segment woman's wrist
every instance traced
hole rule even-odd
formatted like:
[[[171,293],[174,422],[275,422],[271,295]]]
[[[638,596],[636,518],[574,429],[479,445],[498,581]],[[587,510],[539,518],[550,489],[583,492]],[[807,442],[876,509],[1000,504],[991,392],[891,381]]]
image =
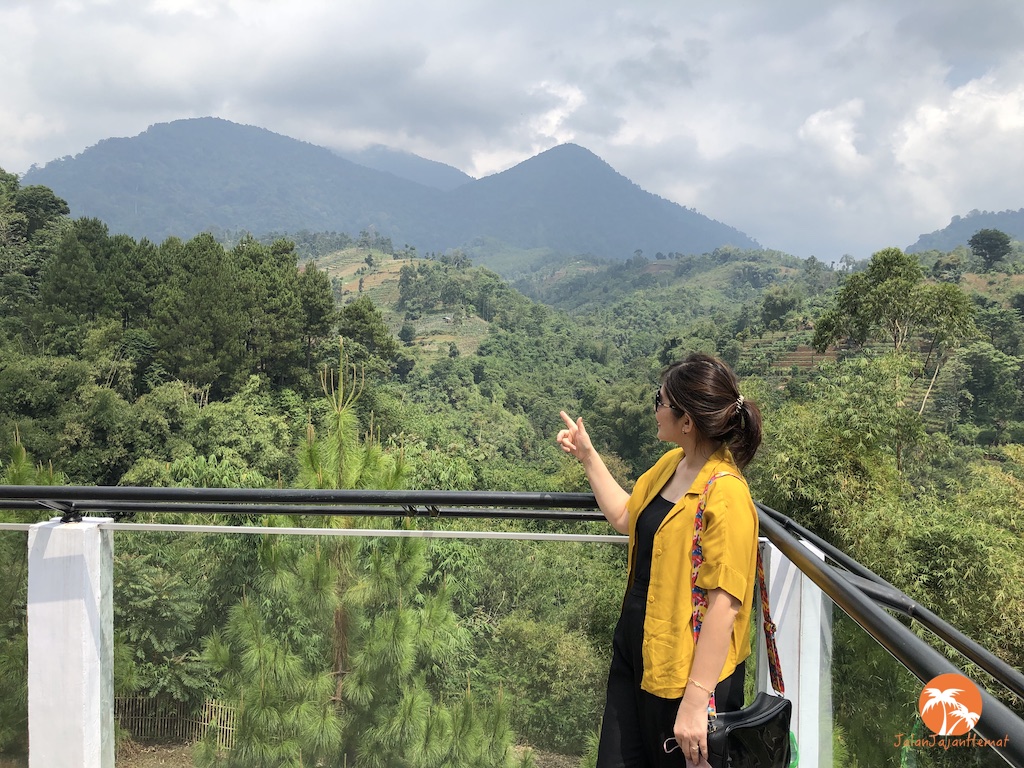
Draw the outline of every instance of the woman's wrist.
[[[702,684],[698,681],[691,677],[687,681],[688,683],[687,688],[691,685],[694,686],[705,694],[709,698],[715,692],[710,688]]]
[[[708,708],[708,698],[706,697],[697,698],[693,697],[686,697],[685,692],[680,704],[691,710],[707,712]]]

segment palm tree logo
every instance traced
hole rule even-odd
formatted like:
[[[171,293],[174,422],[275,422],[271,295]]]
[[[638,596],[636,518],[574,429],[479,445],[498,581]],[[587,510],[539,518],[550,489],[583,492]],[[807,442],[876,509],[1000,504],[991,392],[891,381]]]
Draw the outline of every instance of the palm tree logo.
[[[924,688],[919,699],[918,707],[925,725],[936,734],[942,736],[957,736],[965,734],[977,725],[981,715],[982,707],[981,695],[976,685],[964,675],[948,673],[933,678]]]

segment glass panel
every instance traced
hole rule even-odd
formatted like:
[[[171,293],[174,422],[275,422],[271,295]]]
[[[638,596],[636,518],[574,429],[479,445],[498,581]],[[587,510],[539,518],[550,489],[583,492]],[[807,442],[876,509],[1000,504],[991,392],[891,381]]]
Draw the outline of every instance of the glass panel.
[[[433,765],[528,765],[528,750],[537,765],[575,765],[595,745],[612,637],[624,587],[625,547],[617,544],[484,540],[119,532],[115,533],[115,689],[121,734],[120,766],[138,743],[165,742],[160,750],[187,750],[197,765],[211,765],[230,751],[244,765],[400,765],[407,754],[429,754]]]
[[[0,693],[0,768],[21,768],[27,765],[27,655],[26,632],[27,560],[27,532],[0,529]],[[0,520],[5,522],[25,517],[16,513],[0,513]]]
[[[832,681],[833,705],[833,767],[838,768],[874,768],[883,766],[929,768],[1005,768],[1006,763],[991,748],[971,746],[951,746],[947,750],[925,725],[918,711],[918,704],[924,685],[840,609],[832,604],[833,626],[833,658]]]
[[[167,766],[210,765],[231,752],[239,765],[396,764],[399,753],[430,752],[439,764],[525,765],[529,749],[535,765],[592,765],[609,654],[624,582],[625,548],[618,544],[515,541],[119,532],[115,536],[115,684],[120,766],[141,765],[137,745],[157,743]],[[831,764],[837,768],[1004,766],[991,749],[968,746],[943,749],[923,724],[916,705],[924,686],[830,601],[831,618]],[[27,533],[0,529],[0,703],[0,768],[27,766],[25,603],[27,586]]]

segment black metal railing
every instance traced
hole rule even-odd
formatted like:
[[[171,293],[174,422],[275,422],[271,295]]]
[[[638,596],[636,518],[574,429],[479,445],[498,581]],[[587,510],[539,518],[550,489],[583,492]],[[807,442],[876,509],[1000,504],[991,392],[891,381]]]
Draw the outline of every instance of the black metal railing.
[[[138,512],[223,514],[227,516],[261,514],[346,516],[462,517],[575,521],[600,521],[605,518],[596,508],[594,497],[589,494],[523,492],[259,489],[62,486],[0,486],[0,508],[59,512],[65,521],[80,520],[83,514],[103,512],[120,520]]]
[[[820,550],[841,569],[838,573],[876,602],[915,620],[944,642],[991,675],[993,679],[1024,702],[1024,674],[1001,659],[927,608],[911,598],[890,583],[811,531],[771,508],[758,504],[762,515],[768,515],[788,532],[810,543]]]

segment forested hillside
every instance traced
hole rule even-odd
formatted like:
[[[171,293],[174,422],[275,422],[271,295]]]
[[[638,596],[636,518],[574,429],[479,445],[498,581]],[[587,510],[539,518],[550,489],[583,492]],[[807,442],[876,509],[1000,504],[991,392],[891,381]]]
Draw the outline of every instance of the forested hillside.
[[[840,268],[766,251],[723,247],[695,256],[682,247],[634,254],[624,264],[581,259],[522,275],[514,286],[457,250],[427,257],[371,231],[221,242],[208,234],[156,243],[112,233],[100,219],[70,218],[63,199],[0,172],[0,483],[586,491],[582,470],[553,446],[560,408],[584,417],[615,474],[627,485],[657,457],[651,397],[661,366],[694,348],[722,354],[743,376],[743,391],[764,409],[766,442],[748,473],[756,497],[822,534],[1014,665],[1024,666],[1024,504],[1024,263],[1019,244],[993,265],[968,250],[909,255],[892,248]],[[184,536],[132,535],[118,536],[115,570],[117,694],[183,702],[196,710],[213,698],[241,712],[234,748],[220,751],[210,737],[194,750],[197,765],[537,765],[527,746],[586,760],[599,717],[611,633],[624,586],[625,552],[618,547],[519,543]],[[879,659],[850,632],[837,630],[835,649],[836,766],[900,766],[890,734],[911,732],[919,688],[878,673]],[[0,689],[16,693],[0,698],[0,755],[26,748],[24,537],[0,537],[0,600]],[[917,765],[994,765],[982,749],[917,754]],[[289,525],[359,525],[309,517]],[[209,516],[180,515],[181,521],[212,522]],[[40,518],[6,511],[4,521]]]
[[[1024,208],[1016,211],[1010,210],[998,212],[974,210],[964,216],[954,216],[947,227],[927,234],[922,234],[914,244],[907,248],[908,252],[922,252],[932,250],[948,252],[960,247],[967,246],[969,239],[978,231],[984,229],[994,229],[1004,232],[1019,241],[1024,239]]]

